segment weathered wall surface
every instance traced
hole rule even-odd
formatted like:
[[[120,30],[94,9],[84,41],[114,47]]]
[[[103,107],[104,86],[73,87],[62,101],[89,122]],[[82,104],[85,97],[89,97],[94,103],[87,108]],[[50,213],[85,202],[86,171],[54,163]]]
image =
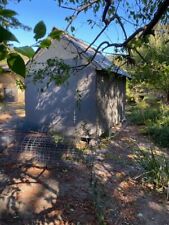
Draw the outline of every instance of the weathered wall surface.
[[[124,77],[120,77],[116,75],[110,77],[108,76],[102,72],[97,72],[97,99],[98,119],[98,128],[100,133],[104,132],[109,133],[111,133],[112,129],[113,126],[118,124],[123,121],[123,120],[125,116],[125,106],[126,82],[126,78]]]
[[[3,100],[7,102],[24,102],[24,99],[25,95],[24,91],[22,91],[17,87],[16,82],[17,79],[21,79],[23,82],[23,79],[15,74],[14,74],[10,72],[5,72],[2,74],[0,74],[0,95]]]
[[[48,89],[46,86],[48,79],[44,79],[43,82],[36,82],[36,85],[31,81],[31,77],[26,79],[26,123],[27,127],[40,130],[46,131],[49,129],[54,130],[67,136],[81,135],[85,135],[81,128],[85,126],[91,133],[95,133],[96,117],[96,100],[95,71],[92,66],[86,68],[77,72],[73,72],[70,77],[66,83],[60,86],[56,86],[52,81],[48,87]],[[78,56],[77,55],[76,49],[69,43],[65,41],[58,42],[54,41],[53,45],[47,50],[43,50],[38,53],[36,57],[36,62],[46,62],[47,59],[57,57],[64,60],[65,64],[72,66],[85,63],[84,59],[79,57],[77,61],[73,58]],[[78,105],[77,96],[78,91],[81,95],[79,103]],[[43,87],[43,92],[40,91]],[[37,68],[39,66],[36,64]]]
[[[112,127],[113,126],[121,122],[124,118],[126,78],[117,76],[116,75],[109,77],[101,71],[96,73],[96,67],[91,64],[90,66],[86,67],[82,70],[71,72],[70,77],[66,83],[60,86],[56,86],[52,81],[47,88],[48,77],[47,75],[43,81],[35,82],[37,83],[32,82],[33,72],[30,71],[31,76],[26,78],[26,124],[28,128],[30,128],[44,131],[53,130],[65,135],[66,136],[82,136],[88,133],[93,135],[99,135],[104,132],[110,132]],[[63,60],[65,64],[69,65],[73,67],[80,65],[86,64],[87,60],[79,54],[80,50],[75,47],[72,43],[65,39],[58,42],[53,40],[53,43],[48,50],[44,49],[40,50],[36,55],[35,60],[36,64],[27,65],[34,70],[37,70],[43,68],[42,63],[45,63],[49,59],[56,57]],[[77,101],[78,92],[81,98]]]

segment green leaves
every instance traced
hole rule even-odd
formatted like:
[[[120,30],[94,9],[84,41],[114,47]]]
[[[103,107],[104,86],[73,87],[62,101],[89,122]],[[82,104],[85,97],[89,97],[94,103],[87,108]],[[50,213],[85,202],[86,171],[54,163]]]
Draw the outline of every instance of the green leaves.
[[[35,33],[34,37],[36,41],[39,39],[44,37],[46,33],[46,26],[43,21],[40,21],[39,24],[38,22],[34,28],[34,33]]]
[[[21,56],[16,53],[10,53],[7,58],[7,62],[10,69],[14,72],[24,77],[25,77],[26,71],[26,67],[24,61]]]
[[[48,39],[45,39],[41,42],[40,47],[43,48],[49,48],[49,47],[51,44],[51,39],[47,38]]]
[[[50,34],[49,36],[53,39],[58,40],[60,40],[61,36],[64,32],[62,30],[54,29]]]
[[[45,39],[40,42],[40,47],[43,48],[49,48],[50,44],[51,46],[52,39],[59,40],[60,40],[61,36],[63,33],[63,31],[57,29],[53,29],[53,30],[49,35],[49,37]]]
[[[11,32],[0,25],[0,42],[14,41],[18,42],[17,38],[11,33]]]
[[[7,9],[0,9],[0,16],[7,17],[7,18],[12,17],[17,15],[17,13],[15,11]]]
[[[75,27],[73,26],[71,26],[70,29],[72,33],[75,31]]]
[[[33,57],[35,52],[34,51],[32,47],[26,46],[22,46],[24,47],[16,47],[14,48],[16,52],[17,51],[19,53],[20,53],[25,56],[29,58],[30,59]]]
[[[0,44],[0,60],[2,60],[6,58],[8,52],[6,46],[4,44]]]
[[[147,4],[147,0],[142,0],[142,2],[146,5]]]
[[[67,81],[69,77],[70,73],[70,69],[71,69],[69,65],[65,64],[65,63],[63,60],[59,59],[57,57],[55,58],[50,58],[44,63],[39,63],[39,69],[33,69],[33,80],[36,84],[37,81],[41,81],[46,77],[50,78],[49,79],[47,84],[47,88],[50,83],[51,82],[55,82],[56,85],[61,85]],[[35,64],[36,66],[36,63]],[[40,66],[41,65],[43,66]]]

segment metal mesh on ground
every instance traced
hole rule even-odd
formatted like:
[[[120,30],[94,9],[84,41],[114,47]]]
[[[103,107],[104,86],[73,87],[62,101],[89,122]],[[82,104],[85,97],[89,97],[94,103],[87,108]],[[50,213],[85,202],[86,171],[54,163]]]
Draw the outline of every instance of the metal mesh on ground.
[[[50,136],[45,135],[41,134],[42,135],[38,134],[34,135],[28,135],[24,137],[24,139],[21,144],[21,148],[16,151],[20,151],[19,152],[22,159],[31,160],[33,160],[38,162],[45,163],[49,164],[54,163],[60,159],[62,154],[66,151],[68,147],[65,144],[61,143],[56,144],[52,139]]]

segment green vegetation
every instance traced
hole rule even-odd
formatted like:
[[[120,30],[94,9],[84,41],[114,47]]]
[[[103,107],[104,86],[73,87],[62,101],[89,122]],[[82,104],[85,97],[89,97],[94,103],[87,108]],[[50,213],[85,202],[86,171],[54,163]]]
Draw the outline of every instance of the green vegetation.
[[[149,183],[153,185],[155,189],[162,191],[163,191],[167,188],[169,183],[169,162],[168,158],[163,155],[158,155],[154,153],[152,149],[148,150],[150,151],[143,151],[139,152],[139,161],[144,169],[146,171],[142,174],[142,178],[143,182]]]
[[[145,101],[143,101],[134,106],[130,106],[128,112],[128,118],[131,123],[138,125],[144,125],[145,127],[144,132],[145,130],[145,134],[149,135],[154,141],[157,144],[162,147],[169,147],[169,107],[166,105],[161,104],[157,105],[156,106],[145,103]]]
[[[25,77],[26,73],[26,66],[23,58],[26,56],[30,59],[32,59],[34,55],[35,51],[34,52],[33,46],[13,47],[10,45],[20,41],[15,36],[10,30],[11,28],[14,29],[19,29],[17,28],[23,29],[31,32],[31,28],[28,26],[23,25],[17,18],[17,12],[10,9],[7,9],[8,5],[8,1],[6,0],[2,0],[4,1],[0,1],[0,34],[1,32],[0,41],[0,62],[5,62],[3,63],[8,64],[9,68],[14,72],[24,77]],[[51,42],[52,39],[56,39],[59,40],[62,33],[62,31],[56,29],[52,31],[49,35],[47,39],[44,38],[46,34],[46,30],[47,30],[45,23],[43,21],[39,21],[35,26],[33,30],[34,34],[35,44],[36,47],[47,48],[50,46]],[[3,71],[3,67],[0,66],[0,71],[4,72]]]
[[[167,126],[163,126],[153,125],[155,126],[150,126],[148,129],[148,133],[152,138],[156,144],[160,145],[162,147],[169,147],[169,127]]]
[[[169,56],[168,58],[169,44],[168,40],[169,26],[157,25],[155,32],[156,36],[154,38],[153,36],[149,37],[149,41],[143,45],[138,45],[138,46],[135,52],[133,52],[133,59],[136,65],[128,66],[128,70],[132,75],[132,80],[128,82],[127,91],[129,108],[128,117],[131,123],[145,126],[145,133],[153,139],[155,143],[162,147],[169,147],[169,105],[168,107],[169,99]]]
[[[4,112],[6,107],[6,103],[2,102],[0,102],[0,113]]]
[[[130,121],[135,124],[138,125],[148,125],[148,123],[154,123],[160,116],[160,110],[155,108],[153,109],[149,108],[143,109],[138,108],[140,107],[134,107],[134,108],[130,115],[129,116]]]
[[[155,32],[157,37],[149,36],[149,41],[143,45],[138,45],[136,50],[133,54],[133,59],[134,65],[128,67],[129,74],[132,74],[132,80],[128,82],[127,89],[127,100],[128,104],[127,111],[127,116],[130,123],[139,126],[141,132],[151,138],[154,143],[159,147],[169,148],[169,77],[169,56],[168,58],[169,45],[168,38],[169,26],[157,26]],[[141,174],[142,181],[149,184],[154,188],[161,191],[168,190],[169,180],[169,161],[168,154],[163,153],[162,149],[159,150],[160,154],[155,151],[155,147],[151,147],[151,149],[144,149],[137,148],[138,152],[138,159],[144,170],[143,174]]]
[[[169,50],[168,33],[169,35],[169,26],[159,25],[155,29],[156,36],[150,36],[148,42],[143,44],[138,47],[134,53],[134,50],[132,55],[135,65],[134,65],[128,69],[133,79],[130,83],[128,88],[133,89],[134,95],[142,97],[146,96],[146,92],[151,90],[156,92],[160,96],[167,102],[169,102],[169,60],[168,54]]]

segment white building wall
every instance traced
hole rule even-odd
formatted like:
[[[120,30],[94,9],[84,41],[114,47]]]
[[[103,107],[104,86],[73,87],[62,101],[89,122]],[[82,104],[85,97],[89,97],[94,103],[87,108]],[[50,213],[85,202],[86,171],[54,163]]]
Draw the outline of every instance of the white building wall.
[[[95,86],[96,73],[94,67],[91,65],[84,69],[77,72],[73,72],[67,82],[61,86],[57,86],[52,82],[47,89],[46,85],[48,79],[43,80],[43,82],[39,82],[33,83],[31,77],[26,78],[26,91],[25,95],[26,107],[26,123],[27,127],[44,131],[46,131],[49,129],[54,130],[67,136],[81,135],[85,135],[81,128],[87,127],[90,133],[95,133],[97,112],[96,107],[96,84]],[[74,57],[77,57],[77,51],[75,47],[67,41],[60,40],[60,42],[54,41],[48,50],[44,49],[38,52],[34,60],[37,62],[44,62],[48,59],[57,57],[64,60],[65,63],[71,66],[85,64],[86,62],[83,58],[79,57],[76,61]],[[80,104],[81,105],[77,106],[77,101],[75,96],[77,96],[77,89],[81,95]],[[34,67],[35,68],[41,67],[37,63]],[[43,87],[43,92],[41,91]]]

